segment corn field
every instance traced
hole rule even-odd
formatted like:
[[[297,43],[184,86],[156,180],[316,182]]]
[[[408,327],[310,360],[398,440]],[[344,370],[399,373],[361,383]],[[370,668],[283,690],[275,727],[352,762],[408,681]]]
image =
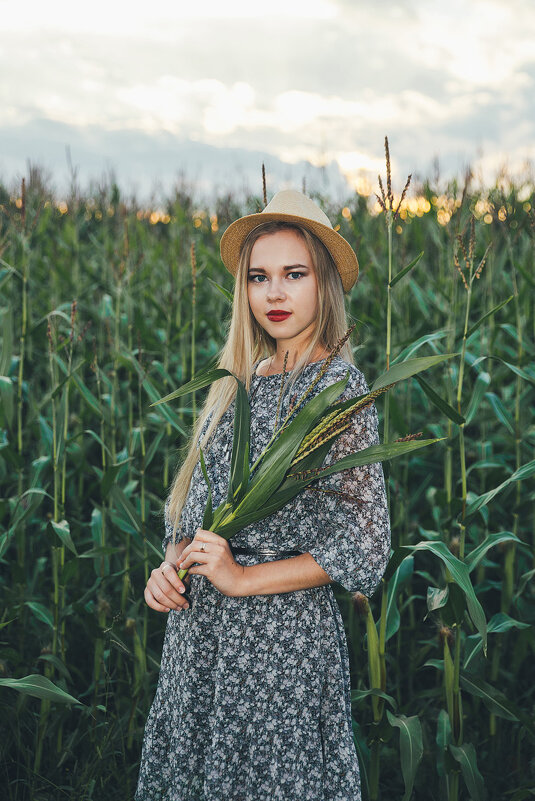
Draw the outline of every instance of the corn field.
[[[124,197],[115,182],[81,191],[74,180],[68,197],[58,202],[38,168],[31,169],[16,192],[0,184],[0,545],[2,598],[0,624],[0,796],[7,801],[131,799],[136,785],[144,724],[155,691],[166,617],[148,608],[142,594],[151,570],[162,561],[163,502],[203,396],[200,392],[169,403],[150,405],[213,364],[224,341],[233,284],[219,257],[219,237],[232,220],[265,207],[262,191],[240,204],[230,195],[216,200],[210,209],[197,205],[190,191],[180,186],[156,209]],[[535,363],[535,197],[531,185],[516,185],[503,174],[490,189],[475,188],[469,174],[461,181],[427,180],[403,193],[394,193],[388,163],[386,180],[375,187],[379,197],[351,194],[343,207],[334,207],[328,196],[312,195],[359,255],[360,277],[347,302],[355,361],[369,381],[410,357],[455,354],[376,399],[382,442],[433,436],[441,441],[384,464],[392,529],[392,560],[372,599],[333,585],[345,622],[351,658],[354,735],[361,768],[363,798],[371,801],[476,799],[519,801],[535,796],[535,589]]]

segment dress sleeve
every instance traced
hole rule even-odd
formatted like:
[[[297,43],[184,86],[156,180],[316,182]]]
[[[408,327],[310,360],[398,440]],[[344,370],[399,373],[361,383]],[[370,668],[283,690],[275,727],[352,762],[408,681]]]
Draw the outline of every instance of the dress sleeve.
[[[317,544],[309,550],[316,562],[324,569],[331,579],[338,582],[351,593],[359,591],[370,598],[377,587],[389,561],[391,536],[384,475],[381,461],[351,468],[323,477],[309,485],[315,511],[314,522],[317,527]],[[351,419],[351,425],[335,439],[321,466],[330,465],[347,455],[379,443],[377,410],[374,403],[354,415]],[[352,364],[348,383],[339,400],[360,396],[368,392],[369,388],[361,371]]]

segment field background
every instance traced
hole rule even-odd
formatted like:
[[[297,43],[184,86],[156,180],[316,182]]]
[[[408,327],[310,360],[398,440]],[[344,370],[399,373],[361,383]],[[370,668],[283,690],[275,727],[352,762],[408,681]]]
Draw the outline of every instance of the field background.
[[[219,239],[231,220],[264,207],[262,187],[242,205],[229,195],[202,209],[181,186],[156,208],[141,207],[114,183],[83,192],[74,183],[70,195],[58,201],[35,167],[17,190],[0,185],[0,539],[2,611],[0,619],[0,796],[11,801],[51,799],[131,799],[135,788],[145,719],[155,691],[166,617],[147,608],[142,595],[150,570],[161,561],[162,503],[203,393],[153,408],[149,405],[207,367],[222,346],[233,281],[219,259]],[[335,208],[327,195],[312,195],[358,253],[361,273],[348,301],[355,360],[370,383],[396,360],[451,352],[456,356],[401,384],[377,400],[381,441],[419,434],[445,440],[385,464],[395,556],[368,609],[335,584],[350,646],[355,740],[360,755],[364,799],[523,799],[535,796],[534,582],[535,228],[533,188],[501,176],[490,189],[475,188],[468,179],[443,184],[438,178],[409,188],[396,218],[371,195],[354,194]]]

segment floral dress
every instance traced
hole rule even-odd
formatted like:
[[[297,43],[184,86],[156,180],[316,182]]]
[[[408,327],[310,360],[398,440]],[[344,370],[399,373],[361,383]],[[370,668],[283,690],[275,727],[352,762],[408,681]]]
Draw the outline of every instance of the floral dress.
[[[221,594],[204,575],[191,574],[189,610],[168,612],[158,684],[146,722],[135,801],[361,801],[359,765],[352,732],[349,657],[343,621],[330,584],[285,593],[232,597]],[[382,464],[377,462],[319,478],[279,511],[233,535],[229,546],[309,552],[330,578],[350,591],[372,596],[386,568],[390,551],[390,528]],[[249,392],[251,411],[250,465],[254,463],[273,435],[281,375],[256,376],[256,363]],[[232,445],[234,402],[224,414],[208,447],[202,450],[212,488],[214,508],[226,497]],[[351,426],[334,441],[322,464],[328,465],[348,454],[379,442],[377,413],[374,403],[352,418]],[[208,490],[197,461],[177,533],[193,539],[202,521]],[[340,400],[361,395],[369,390],[361,370],[336,356],[307,398],[350,374]],[[323,361],[308,363],[291,392],[299,398],[322,366]],[[281,557],[236,553],[234,559],[245,566]],[[173,535],[166,504],[164,552]],[[278,423],[286,416],[291,399],[284,395]]]

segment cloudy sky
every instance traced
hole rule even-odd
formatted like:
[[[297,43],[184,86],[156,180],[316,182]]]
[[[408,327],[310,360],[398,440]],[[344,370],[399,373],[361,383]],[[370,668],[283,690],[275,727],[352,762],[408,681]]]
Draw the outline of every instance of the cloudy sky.
[[[124,189],[141,195],[168,189],[179,177],[192,183],[199,193],[249,190],[261,192],[261,163],[266,162],[269,195],[285,186],[326,188],[339,198],[369,183],[375,191],[378,171],[384,174],[384,135],[389,137],[395,179],[402,184],[409,172],[422,178],[435,173],[437,160],[441,176],[461,175],[469,163],[482,180],[491,181],[502,166],[518,175],[527,175],[535,156],[535,5],[532,0],[404,0],[269,0],[269,4],[245,0],[161,0],[157,3],[92,0],[92,4],[35,0],[18,4],[0,0],[0,179],[9,184],[26,173],[28,161],[48,167],[59,190],[69,181],[69,156],[81,184],[103,178],[112,168]]]

